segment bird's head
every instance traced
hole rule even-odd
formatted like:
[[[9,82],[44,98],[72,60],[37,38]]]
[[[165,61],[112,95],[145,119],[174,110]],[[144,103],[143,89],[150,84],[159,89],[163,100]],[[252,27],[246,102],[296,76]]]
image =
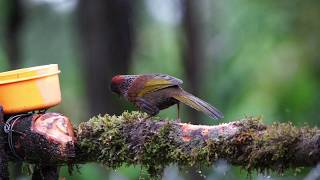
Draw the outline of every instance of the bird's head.
[[[118,76],[114,76],[111,81],[110,87],[111,91],[119,95],[122,95],[122,89],[120,89],[124,87],[123,86],[125,79],[122,75],[116,75]]]
[[[135,75],[117,75],[112,78],[110,86],[111,91],[119,95],[126,96],[127,94],[127,92],[133,81],[136,77]]]

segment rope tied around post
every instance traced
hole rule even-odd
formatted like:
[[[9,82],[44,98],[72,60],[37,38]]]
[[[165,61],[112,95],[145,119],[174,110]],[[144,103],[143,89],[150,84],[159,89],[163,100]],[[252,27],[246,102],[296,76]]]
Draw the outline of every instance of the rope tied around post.
[[[27,117],[32,115],[34,114],[30,112],[28,113],[20,114],[13,116],[10,117],[5,123],[3,128],[4,132],[8,134],[8,144],[11,151],[15,158],[20,161],[23,161],[23,157],[22,159],[17,153],[14,146],[13,137],[13,133],[18,133],[16,134],[24,135],[24,133],[14,130],[14,126],[17,120],[21,118]]]

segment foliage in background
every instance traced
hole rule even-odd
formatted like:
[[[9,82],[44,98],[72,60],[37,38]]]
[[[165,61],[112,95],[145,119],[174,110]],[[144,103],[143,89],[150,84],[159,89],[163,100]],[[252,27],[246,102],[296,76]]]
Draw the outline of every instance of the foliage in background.
[[[266,121],[292,121],[296,124],[307,123],[313,125],[319,125],[320,119],[318,108],[320,104],[320,96],[318,92],[320,85],[320,65],[319,61],[320,35],[320,22],[318,18],[320,14],[320,2],[316,1],[305,2],[296,0],[276,1],[248,1],[242,0],[214,1],[204,0],[199,2],[202,10],[203,45],[205,54],[204,79],[200,89],[201,97],[207,100],[223,111],[227,117],[222,121],[228,121],[251,115],[262,115]],[[74,12],[66,12],[56,11],[47,4],[34,6],[29,1],[27,8],[28,13],[22,37],[22,67],[53,63],[59,63],[61,71],[61,84],[63,99],[62,104],[51,110],[61,112],[67,115],[75,121],[85,120],[86,104],[83,89],[85,85],[79,60],[78,43],[74,22]],[[168,17],[166,10],[161,14],[152,12],[156,9],[149,1],[139,4],[139,22],[136,27],[137,37],[135,41],[134,58],[131,69],[131,73],[139,73],[158,72],[167,73],[184,79],[181,56],[181,23],[178,15],[174,13],[174,21],[167,21]],[[247,178],[246,173],[234,167],[230,167],[222,162],[217,168],[206,169],[202,172],[209,179],[227,179],[237,177]],[[69,177],[64,167],[62,174],[71,179],[87,179],[94,177],[105,179],[103,169],[98,166],[89,164],[82,167],[79,174]],[[138,167],[123,167],[109,175],[111,179],[123,178],[136,179],[144,172]],[[2,36],[4,30],[6,10],[6,3],[0,2],[0,42],[4,40]],[[0,45],[0,71],[8,70],[8,62],[2,45]],[[175,109],[172,108],[161,113],[160,116],[165,117],[175,118]],[[299,174],[295,178],[290,172],[284,177],[279,177],[274,179],[301,179],[306,173]],[[176,168],[169,168],[167,177],[175,177]],[[209,124],[217,123],[201,115],[202,122]],[[257,175],[257,179],[262,179],[262,175]],[[175,5],[170,5],[179,7],[178,0]],[[124,106],[124,110],[133,108]],[[186,115],[182,115],[182,119],[187,119]],[[271,178],[278,176],[271,173]],[[178,10],[171,7],[173,12]],[[107,88],[105,93],[110,93]]]

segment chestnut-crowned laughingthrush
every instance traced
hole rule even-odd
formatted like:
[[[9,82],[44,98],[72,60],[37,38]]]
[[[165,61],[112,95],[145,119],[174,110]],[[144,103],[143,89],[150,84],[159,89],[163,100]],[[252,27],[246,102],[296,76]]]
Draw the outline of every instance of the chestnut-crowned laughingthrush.
[[[165,109],[173,105],[177,104],[178,110],[178,119],[179,117],[179,103],[181,102],[193,108],[206,114],[213,119],[218,119],[223,117],[222,113],[214,107],[208,103],[183,90],[181,87],[183,81],[174,77],[164,74],[143,74],[141,75],[118,75],[113,77],[111,83],[110,87],[112,91],[123,97],[134,104],[138,108],[149,115],[149,117],[154,116],[158,114],[160,110]]]

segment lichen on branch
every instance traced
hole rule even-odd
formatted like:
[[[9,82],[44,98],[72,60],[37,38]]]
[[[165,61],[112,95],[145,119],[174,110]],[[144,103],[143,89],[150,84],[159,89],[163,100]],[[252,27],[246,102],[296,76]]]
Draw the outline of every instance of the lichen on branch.
[[[144,119],[147,115],[137,112],[125,112],[120,116],[111,116],[107,115],[94,117],[88,121],[80,124],[76,131],[77,140],[76,147],[76,155],[73,163],[98,162],[109,168],[117,168],[124,164],[129,165],[141,165],[147,168],[148,172],[152,175],[157,175],[161,174],[164,167],[172,163],[176,163],[181,167],[187,167],[191,166],[198,167],[211,166],[216,160],[223,159],[234,165],[238,165],[243,167],[250,171],[255,170],[261,171],[272,170],[282,173],[285,170],[291,167],[312,166],[316,165],[320,160],[320,154],[319,150],[320,140],[320,129],[307,127],[297,128],[290,123],[276,123],[272,125],[264,125],[260,118],[249,117],[241,120],[214,126],[193,125],[182,123],[175,121],[164,120]]]

